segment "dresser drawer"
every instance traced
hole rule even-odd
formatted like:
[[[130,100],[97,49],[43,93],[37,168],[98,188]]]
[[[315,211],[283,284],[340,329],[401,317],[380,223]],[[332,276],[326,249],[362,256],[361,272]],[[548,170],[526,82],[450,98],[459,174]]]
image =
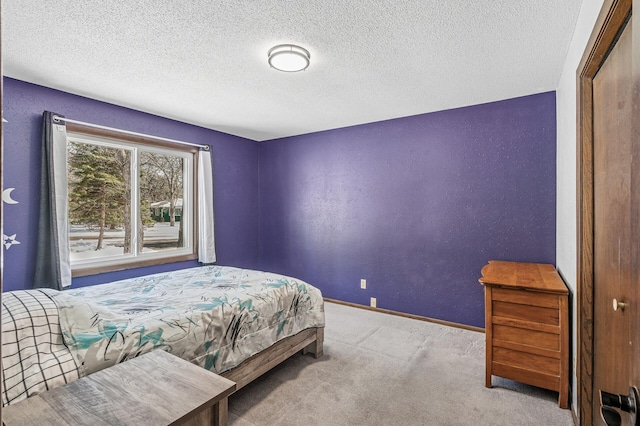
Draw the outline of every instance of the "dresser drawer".
[[[552,375],[560,375],[560,360],[556,358],[505,348],[494,346],[492,349],[493,353],[492,359],[494,363],[497,363],[522,368],[529,370]]]
[[[560,336],[557,334],[502,325],[495,324],[493,327],[493,342],[499,340],[554,351],[560,351]]]
[[[493,362],[492,364],[492,368],[495,374],[499,376],[509,378],[516,381],[543,388],[561,392],[561,383],[567,378],[562,376],[553,375],[534,371],[523,368]],[[568,408],[568,399],[565,403],[564,398],[569,396],[567,392],[567,395],[559,396],[559,403],[562,408]]]
[[[536,306],[554,309],[558,310],[560,308],[559,301],[559,296],[554,294],[548,294],[524,290],[509,289],[497,287],[492,290],[492,297],[494,301],[501,301],[524,305]]]
[[[560,322],[560,311],[556,308],[552,308],[519,304],[497,300],[493,300],[492,313],[493,317],[500,317],[551,325],[555,326],[559,326]]]

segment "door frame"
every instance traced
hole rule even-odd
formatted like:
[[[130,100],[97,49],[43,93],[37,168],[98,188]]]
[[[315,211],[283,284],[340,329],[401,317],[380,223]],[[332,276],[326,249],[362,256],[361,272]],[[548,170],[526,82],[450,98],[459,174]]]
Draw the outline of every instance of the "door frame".
[[[579,423],[585,425],[593,424],[593,415],[594,326],[594,199],[593,116],[593,79],[606,59],[609,52],[616,42],[620,31],[626,22],[631,12],[633,0],[605,0],[577,70],[577,250],[577,320],[577,391],[577,402]]]

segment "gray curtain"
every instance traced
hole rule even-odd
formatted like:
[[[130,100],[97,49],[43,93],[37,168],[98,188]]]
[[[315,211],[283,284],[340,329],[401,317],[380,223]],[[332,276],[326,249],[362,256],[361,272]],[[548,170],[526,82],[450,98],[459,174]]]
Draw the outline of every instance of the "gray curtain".
[[[42,153],[39,218],[37,252],[35,265],[34,288],[51,288],[60,290],[70,284],[71,274],[69,260],[68,235],[62,234],[61,230],[67,231],[66,220],[66,182],[64,182],[64,189],[56,188],[55,175],[63,173],[66,178],[66,170],[56,170],[56,162],[59,166],[61,159],[66,166],[66,159],[60,158],[61,152],[66,153],[66,127],[63,122],[53,122],[53,116],[64,117],[46,110],[43,115],[42,140]]]

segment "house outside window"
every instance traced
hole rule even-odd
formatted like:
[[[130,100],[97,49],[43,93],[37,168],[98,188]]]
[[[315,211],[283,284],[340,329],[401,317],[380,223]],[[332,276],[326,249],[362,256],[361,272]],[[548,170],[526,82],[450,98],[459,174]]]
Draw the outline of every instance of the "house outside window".
[[[191,147],[166,143],[118,134],[67,124],[67,177],[70,257],[73,275],[77,276],[197,258],[196,226],[195,222],[197,150]]]

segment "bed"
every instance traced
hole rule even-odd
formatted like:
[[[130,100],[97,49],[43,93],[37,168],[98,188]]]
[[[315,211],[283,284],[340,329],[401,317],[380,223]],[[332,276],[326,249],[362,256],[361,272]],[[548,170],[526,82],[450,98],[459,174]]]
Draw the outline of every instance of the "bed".
[[[164,350],[236,382],[238,389],[299,351],[310,352],[317,357],[322,355],[324,320],[324,308],[320,291],[307,283],[290,277],[264,272],[220,266],[203,266],[147,276],[89,287],[62,291],[42,289],[3,293],[2,332],[2,405],[7,405],[153,350]]]

